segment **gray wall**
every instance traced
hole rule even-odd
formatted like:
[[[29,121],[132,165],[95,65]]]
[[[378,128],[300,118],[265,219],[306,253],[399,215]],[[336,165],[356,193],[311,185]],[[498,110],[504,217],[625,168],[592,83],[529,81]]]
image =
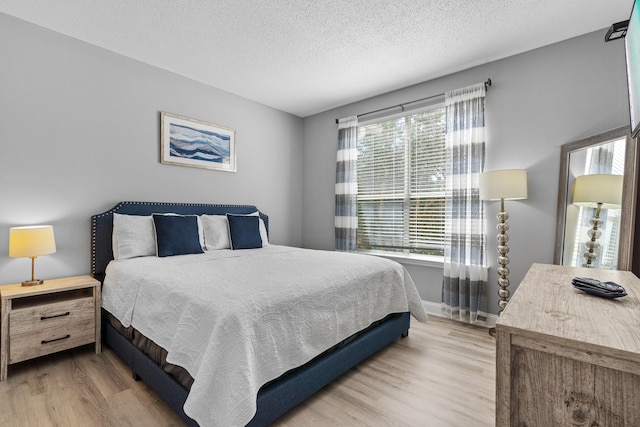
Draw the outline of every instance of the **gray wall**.
[[[553,263],[560,145],[629,124],[624,49],[622,40],[605,43],[603,30],[384,95],[345,106],[305,118],[303,126],[303,171],[304,181],[303,204],[303,247],[333,249],[333,200],[337,130],[334,119],[362,113],[481,82],[490,77],[493,82],[486,99],[486,111],[488,124],[486,170],[520,168],[528,170],[529,198],[524,201],[507,202],[506,208],[510,215],[511,291],[515,289],[532,263]],[[409,269],[424,300],[440,302],[442,269],[410,265]],[[497,313],[495,218],[500,203],[487,204],[490,277],[489,302],[491,312]]]
[[[36,262],[36,277],[49,278],[89,273],[89,216],[108,209],[120,200],[254,204],[271,216],[272,242],[280,244],[301,245],[302,119],[110,52],[0,13],[0,178],[0,283],[11,283],[29,278],[29,259],[8,259],[8,228],[17,225],[50,223],[54,226],[58,250],[56,254],[40,257]],[[233,173],[160,164],[159,115],[161,110],[235,129],[238,155],[237,172]]]

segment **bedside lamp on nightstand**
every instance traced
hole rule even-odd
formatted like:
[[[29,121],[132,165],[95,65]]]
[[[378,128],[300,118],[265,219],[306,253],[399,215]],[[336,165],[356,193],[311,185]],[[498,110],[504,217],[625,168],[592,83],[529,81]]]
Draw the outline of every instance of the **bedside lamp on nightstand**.
[[[10,228],[9,245],[9,257],[27,257],[31,258],[31,280],[23,281],[21,285],[25,286],[38,285],[43,283],[44,280],[34,279],[34,266],[36,257],[42,255],[51,254],[56,252],[56,248],[53,227],[50,225],[39,225],[35,226],[30,226],[14,227]]]

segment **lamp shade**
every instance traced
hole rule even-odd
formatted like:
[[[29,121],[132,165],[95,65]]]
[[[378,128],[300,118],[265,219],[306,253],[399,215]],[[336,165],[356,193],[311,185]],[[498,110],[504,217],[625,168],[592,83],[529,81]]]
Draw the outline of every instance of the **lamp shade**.
[[[585,207],[597,207],[598,203],[602,203],[602,208],[607,209],[616,209],[621,207],[622,197],[623,176],[619,175],[601,174],[594,174],[590,175],[583,175],[576,178],[574,186],[573,203],[575,205]]]
[[[525,170],[513,169],[491,171],[480,174],[480,199],[489,201],[494,200],[521,200],[527,198],[527,175]]]
[[[56,252],[56,248],[53,227],[50,225],[39,225],[33,226],[14,227],[10,228],[9,243],[9,257],[34,257],[54,253]]]

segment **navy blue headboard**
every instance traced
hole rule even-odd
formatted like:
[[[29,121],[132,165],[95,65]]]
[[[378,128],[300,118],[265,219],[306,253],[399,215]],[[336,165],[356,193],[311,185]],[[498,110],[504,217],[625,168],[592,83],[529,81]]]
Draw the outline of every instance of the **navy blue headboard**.
[[[181,203],[149,202],[130,202],[126,201],[119,203],[109,210],[91,217],[91,274],[101,281],[108,263],[113,259],[112,243],[113,213],[135,215],[150,215],[154,213],[174,213],[188,215],[200,215],[204,214],[223,215],[227,213],[236,214],[248,214],[257,211],[256,206],[246,205],[199,204]],[[269,230],[268,216],[260,212],[260,216],[264,221],[268,234]]]

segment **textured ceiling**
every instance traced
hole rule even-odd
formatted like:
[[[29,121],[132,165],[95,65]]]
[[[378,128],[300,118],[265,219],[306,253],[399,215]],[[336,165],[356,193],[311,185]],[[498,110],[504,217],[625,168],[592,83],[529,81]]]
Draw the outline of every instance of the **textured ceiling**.
[[[115,52],[302,117],[587,33],[609,27],[612,23],[628,19],[634,0],[250,0],[0,0],[0,11]]]

